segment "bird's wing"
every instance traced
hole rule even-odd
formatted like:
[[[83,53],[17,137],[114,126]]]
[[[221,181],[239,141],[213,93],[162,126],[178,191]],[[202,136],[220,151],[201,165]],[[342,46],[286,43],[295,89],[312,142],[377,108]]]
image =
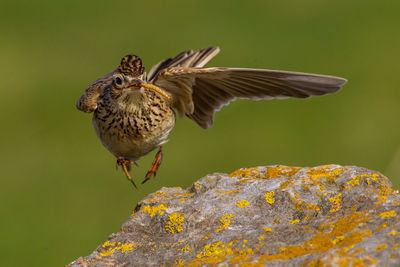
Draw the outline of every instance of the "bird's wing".
[[[286,97],[305,98],[315,95],[322,95],[337,92],[347,80],[338,77],[294,72],[259,69],[231,68],[199,68],[171,67],[161,71],[153,81],[154,84],[164,89],[172,95],[173,106],[178,110],[180,114],[188,116],[203,128],[209,128],[213,123],[213,117],[215,112],[219,110],[222,106],[226,105],[236,98],[255,99],[288,98]]]
[[[147,74],[147,81],[150,82],[154,80],[161,71],[167,68],[172,67],[202,67],[210,60],[219,53],[220,49],[217,47],[208,47],[195,51],[191,50],[183,52],[179,54],[173,58],[169,58],[164,60],[153,66]]]
[[[89,113],[94,111],[97,107],[98,101],[99,96],[103,93],[104,89],[112,83],[112,75],[113,75],[115,71],[114,71],[110,73],[97,80],[88,87],[77,101],[76,106],[78,110]]]

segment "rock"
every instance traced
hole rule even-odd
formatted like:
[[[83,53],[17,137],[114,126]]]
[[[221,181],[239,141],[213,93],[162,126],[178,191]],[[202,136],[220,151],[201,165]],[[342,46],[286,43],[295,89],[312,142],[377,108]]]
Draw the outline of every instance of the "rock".
[[[400,266],[400,215],[400,194],[393,189],[389,180],[377,172],[363,168],[351,166],[328,165],[311,168],[304,168],[280,166],[259,167],[238,170],[230,174],[217,173],[206,176],[195,183],[188,189],[174,188],[164,188],[150,195],[138,204],[135,210],[118,232],[112,235],[90,255],[72,262],[69,266],[160,266],[187,265],[192,266],[215,265],[288,266],[360,266],[368,265],[389,266]]]

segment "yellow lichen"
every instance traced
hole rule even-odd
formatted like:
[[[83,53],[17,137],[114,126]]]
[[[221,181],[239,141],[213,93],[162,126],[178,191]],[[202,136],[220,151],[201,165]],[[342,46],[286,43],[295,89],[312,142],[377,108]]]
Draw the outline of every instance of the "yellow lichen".
[[[272,205],[275,201],[274,195],[275,197],[275,191],[271,191],[266,193],[265,194],[265,201],[270,204]]]
[[[380,205],[387,201],[387,196],[385,195],[377,195],[376,198],[380,200],[378,201],[380,202],[376,203],[376,205]]]
[[[226,195],[235,194],[233,193],[237,193],[240,191],[236,189],[232,190],[227,190],[215,189],[211,189],[217,191],[218,194]]]
[[[346,183],[347,184],[351,186],[352,187],[357,186],[355,185],[360,185],[359,178],[360,177],[353,177],[351,180]]]
[[[395,244],[392,249],[393,250],[397,250],[399,246],[399,244]]]
[[[312,203],[306,203],[305,205],[307,209],[311,210],[320,211],[320,207]]]
[[[382,244],[378,245],[375,249],[377,251],[382,250],[386,248],[387,248],[387,244]]]
[[[379,186],[381,187],[379,188],[383,196],[384,195],[389,195],[393,193],[393,189],[392,188],[388,186],[383,184],[384,185]]]
[[[301,220],[298,219],[293,220],[289,221],[289,224],[295,224],[299,222]]]
[[[179,259],[175,259],[174,264],[174,266],[185,266],[185,263],[182,259],[178,258]],[[162,265],[161,267],[167,267],[166,265]]]
[[[387,234],[389,235],[393,235],[391,236],[396,235],[400,234],[400,232],[395,230],[392,230],[392,231]]]
[[[314,168],[311,169],[307,174],[313,179],[319,179],[323,177],[326,178],[330,177],[334,177],[344,172],[344,170],[340,168],[334,168],[332,171],[332,165],[328,165],[326,166],[322,166]]]
[[[262,227],[263,230],[267,232],[271,232],[272,230],[272,228]]]
[[[331,207],[330,212],[335,212],[339,210],[341,206],[341,200],[340,198],[342,194],[340,193],[338,194],[333,197],[329,198],[329,202],[333,203]]]
[[[386,222],[384,223],[375,229],[374,231],[378,231],[382,229],[387,227],[389,224],[390,223]]]
[[[375,173],[373,174],[363,174],[358,176],[352,177],[352,179],[346,183],[349,185],[344,187],[347,189],[350,189],[355,186],[358,185],[360,185],[360,180],[366,178],[366,181],[368,185],[370,185],[372,184],[371,179],[376,182],[379,178],[379,175]],[[370,179],[368,179],[369,177]]]
[[[384,218],[391,217],[395,217],[397,215],[395,211],[391,210],[393,211],[384,212],[379,214],[380,217]]]
[[[247,207],[250,203],[245,199],[244,199],[240,201],[237,201],[236,206],[240,208],[242,208]]]
[[[180,251],[185,253],[189,251],[190,249],[190,245],[188,245],[179,249],[177,249],[178,253]]]
[[[194,193],[175,193],[174,196],[177,197],[191,197],[195,195]]]
[[[202,186],[200,184],[196,183],[195,182],[194,187],[196,190],[200,190]]]
[[[229,226],[231,222],[230,219],[234,217],[236,215],[228,213],[224,215],[223,215],[220,220],[220,228],[214,231],[217,232],[224,230],[222,229],[227,229]]]
[[[157,206],[153,206],[147,205],[142,207],[139,211],[140,212],[144,212],[149,213],[150,217],[153,217],[158,214],[163,215],[167,209],[167,207],[163,204],[161,204]]]
[[[204,246],[202,251],[195,256],[199,259],[205,257],[215,256],[219,257],[223,257],[230,254],[233,254],[233,252],[231,248],[230,247],[232,246],[232,242],[228,243],[230,244],[225,244],[220,241],[217,242],[212,244],[208,244]]]
[[[178,233],[182,231],[185,218],[184,218],[183,214],[174,212],[176,213],[169,214],[169,219],[165,226],[166,231],[171,233],[172,234]]]
[[[112,242],[106,241],[102,246],[104,249],[98,253],[103,257],[111,255],[116,251],[118,250],[119,251],[122,253],[124,253],[128,251],[132,251],[133,250],[133,246],[131,243],[125,244],[124,244],[120,242]]]

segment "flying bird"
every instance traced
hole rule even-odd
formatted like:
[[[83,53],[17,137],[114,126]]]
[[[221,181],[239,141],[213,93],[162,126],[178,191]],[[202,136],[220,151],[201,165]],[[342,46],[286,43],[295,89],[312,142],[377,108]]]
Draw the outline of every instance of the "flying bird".
[[[202,128],[206,129],[213,125],[214,113],[237,98],[250,99],[254,100],[292,97],[297,98],[305,98],[316,95],[323,95],[336,92],[346,83],[345,79],[332,76],[294,72],[262,69],[213,67],[204,69],[205,64],[213,58],[219,51],[219,47],[209,47],[195,51],[191,50],[180,53],[176,57],[165,59],[154,66],[146,73],[141,59],[135,55],[128,55],[123,57],[118,68],[92,83],[84,92],[77,102],[76,107],[83,112],[93,113],[93,125],[96,133],[101,142],[117,158],[117,167],[121,166],[128,180],[136,187],[135,183],[129,173],[132,165],[143,156],[158,148],[156,156],[142,183],[155,176],[163,157],[162,147],[167,141],[168,136],[174,127],[175,123],[176,112],[194,121]]]

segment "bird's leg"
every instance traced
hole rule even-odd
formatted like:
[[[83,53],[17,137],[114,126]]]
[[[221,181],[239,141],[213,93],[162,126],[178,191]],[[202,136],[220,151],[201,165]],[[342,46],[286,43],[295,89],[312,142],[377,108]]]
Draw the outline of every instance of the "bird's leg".
[[[117,160],[117,169],[120,165],[125,174],[127,179],[133,184],[136,189],[137,187],[130,175],[129,172],[131,168],[131,164],[133,163],[137,164],[136,163],[135,161],[128,160],[122,157],[118,157]]]
[[[152,164],[150,168],[146,174],[145,179],[142,183],[143,184],[150,179],[153,175],[156,176],[156,173],[158,169],[161,164],[163,156],[162,150],[162,146],[160,146],[159,150],[155,156],[155,157]]]

